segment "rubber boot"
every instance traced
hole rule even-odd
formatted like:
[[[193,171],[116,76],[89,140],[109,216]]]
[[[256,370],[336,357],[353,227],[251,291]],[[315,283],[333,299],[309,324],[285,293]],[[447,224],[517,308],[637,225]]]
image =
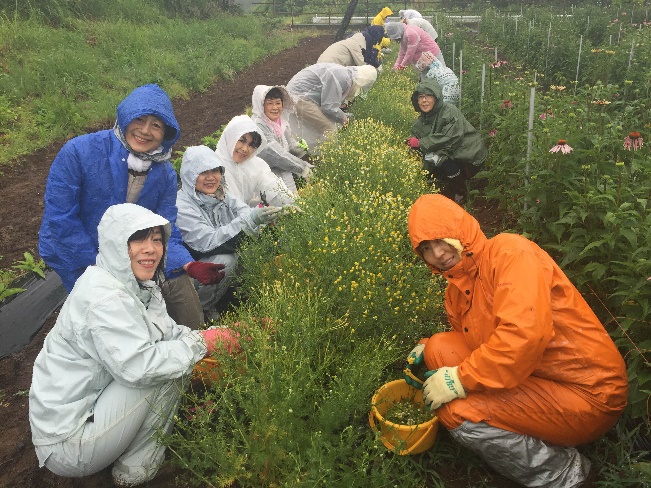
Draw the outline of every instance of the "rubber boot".
[[[478,454],[489,466],[502,475],[527,487],[556,488],[573,488],[581,486],[589,475],[591,462],[574,448],[553,446],[533,437],[508,431],[491,426],[483,422],[475,423],[464,421],[461,426],[449,431],[452,437],[460,444]]]

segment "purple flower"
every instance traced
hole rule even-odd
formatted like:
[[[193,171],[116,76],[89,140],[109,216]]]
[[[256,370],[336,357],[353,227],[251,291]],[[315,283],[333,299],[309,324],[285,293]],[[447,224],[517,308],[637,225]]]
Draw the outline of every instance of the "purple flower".
[[[623,148],[627,150],[637,150],[643,147],[643,140],[639,132],[630,132],[628,136],[624,139]]]
[[[560,140],[556,143],[558,144],[556,145],[549,150],[549,152],[554,153],[556,153],[560,151],[562,154],[566,154],[571,153],[573,149],[567,144],[566,140]]]

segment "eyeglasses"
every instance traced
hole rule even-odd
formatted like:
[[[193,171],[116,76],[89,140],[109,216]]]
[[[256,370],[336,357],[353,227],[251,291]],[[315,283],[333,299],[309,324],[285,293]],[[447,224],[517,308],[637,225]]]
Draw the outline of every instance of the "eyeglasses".
[[[419,94],[417,98],[419,101],[429,99],[433,99],[434,97],[433,95],[423,94]]]

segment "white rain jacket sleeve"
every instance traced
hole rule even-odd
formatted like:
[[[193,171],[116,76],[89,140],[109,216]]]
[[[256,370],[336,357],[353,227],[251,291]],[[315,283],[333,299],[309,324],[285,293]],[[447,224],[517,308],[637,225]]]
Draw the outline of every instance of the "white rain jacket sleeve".
[[[121,204],[110,207],[104,215],[98,228],[99,250],[96,266],[89,267],[78,280],[63,306],[56,323],[45,339],[43,347],[35,361],[29,399],[29,413],[33,442],[37,446],[58,443],[72,436],[93,413],[96,400],[107,385],[114,381],[132,388],[154,387],[189,374],[195,363],[206,355],[206,345],[200,334],[174,322],[168,315],[160,290],[152,281],[146,283],[152,285],[141,289],[133,274],[126,241],[136,231],[160,225],[165,228],[165,240],[169,241],[170,225],[165,219],[135,204]]]
[[[247,115],[240,115],[233,118],[226,126],[219,140],[215,151],[220,163],[225,169],[227,184],[225,185],[226,193],[236,197],[253,207],[261,203],[260,193],[264,194],[269,205],[280,207],[293,204],[294,200],[289,190],[279,177],[274,174],[267,163],[257,155],[268,145],[262,135],[262,144],[248,159],[240,163],[235,162],[232,156],[236,143],[242,135],[253,132],[261,133],[258,126]]]
[[[259,85],[254,88],[252,99],[252,119],[257,125],[263,137],[267,143],[266,147],[260,151],[259,156],[274,170],[284,171],[301,175],[308,163],[293,154],[301,150],[296,143],[292,144],[293,140],[287,114],[293,110],[293,103],[289,94],[283,86],[273,86]],[[282,135],[277,135],[270,124],[274,124],[264,115],[264,98],[272,88],[279,88],[283,95],[283,111],[281,118]]]
[[[226,193],[223,199],[211,197],[196,191],[197,177],[203,172],[222,166],[214,152],[206,146],[188,147],[184,153],[180,171],[182,187],[177,194],[177,204],[178,210],[177,225],[181,231],[184,241],[198,257],[214,254],[232,254],[245,233],[255,233],[258,227],[251,218],[251,208],[244,202]],[[222,186],[224,186],[227,176],[222,174]]]
[[[309,99],[319,105],[323,113],[332,120],[342,125],[346,117],[340,107],[352,87],[357,67],[347,67],[329,63],[317,63],[300,71],[287,83],[287,90],[296,99]]]

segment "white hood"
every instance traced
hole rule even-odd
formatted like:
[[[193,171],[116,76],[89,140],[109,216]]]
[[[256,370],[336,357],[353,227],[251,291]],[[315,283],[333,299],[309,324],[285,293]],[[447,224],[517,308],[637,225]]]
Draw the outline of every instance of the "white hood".
[[[110,206],[104,214],[98,226],[98,238],[99,250],[96,261],[97,266],[109,272],[121,282],[136,292],[139,288],[131,267],[131,260],[128,253],[128,240],[135,232],[157,226],[162,226],[164,230],[164,240],[166,249],[171,232],[171,225],[166,219],[139,205],[127,203]]]

